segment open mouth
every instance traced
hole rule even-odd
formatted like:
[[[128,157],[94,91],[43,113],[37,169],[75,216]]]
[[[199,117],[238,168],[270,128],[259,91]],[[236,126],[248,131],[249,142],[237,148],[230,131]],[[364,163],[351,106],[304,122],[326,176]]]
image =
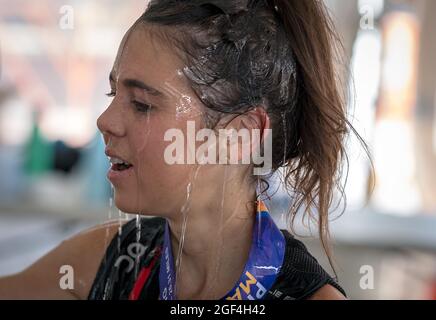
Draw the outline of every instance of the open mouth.
[[[111,169],[115,171],[124,171],[129,169],[133,167],[131,164],[121,159],[117,158],[110,158],[110,161],[112,165]]]

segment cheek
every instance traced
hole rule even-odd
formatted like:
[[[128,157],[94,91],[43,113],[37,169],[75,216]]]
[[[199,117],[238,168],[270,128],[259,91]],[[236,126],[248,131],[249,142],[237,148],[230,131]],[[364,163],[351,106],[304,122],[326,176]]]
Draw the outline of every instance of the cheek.
[[[146,145],[141,152],[137,154],[137,161],[136,166],[139,179],[137,185],[132,187],[138,188],[143,198],[152,201],[161,201],[178,202],[179,195],[182,200],[185,196],[184,192],[189,181],[191,172],[194,168],[189,165],[170,165],[165,162],[165,151],[170,142],[164,142],[164,132],[155,132],[150,135]]]
[[[152,186],[156,189],[167,192],[175,189],[180,186],[182,187],[189,182],[190,173],[193,168],[189,165],[182,164],[178,165],[171,165],[166,163],[164,155],[165,149],[165,144],[158,142],[154,143],[152,141],[142,153],[140,157],[139,174],[142,183],[150,187]]]
[[[160,155],[146,154],[143,158],[143,162],[139,176],[138,184],[134,187],[135,191],[140,197],[140,206],[142,211],[155,215],[162,216],[169,216],[176,212],[180,212],[186,200],[186,192],[189,181],[190,173],[190,169],[185,165],[169,165],[165,163]]]
[[[166,208],[175,208],[186,199],[186,189],[195,168],[195,166],[186,164],[170,165],[165,160],[165,152],[167,147],[173,143],[165,140],[165,133],[170,129],[177,129],[181,130],[186,138],[186,121],[177,121],[171,117],[157,116],[151,118],[148,124],[149,130],[139,129],[138,128],[144,128],[145,124],[141,124],[136,130],[135,134],[131,134],[131,147],[134,151],[136,160],[135,164],[138,174],[136,183],[132,187],[135,191],[140,193],[146,207],[152,203],[154,208],[159,203],[160,211],[165,211]],[[197,124],[197,128],[201,125]]]

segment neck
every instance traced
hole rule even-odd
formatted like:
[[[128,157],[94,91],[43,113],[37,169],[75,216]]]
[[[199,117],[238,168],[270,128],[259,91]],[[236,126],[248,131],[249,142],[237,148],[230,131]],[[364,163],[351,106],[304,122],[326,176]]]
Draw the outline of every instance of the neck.
[[[233,192],[229,189],[221,198],[217,195],[201,203],[191,203],[187,212],[177,217],[168,220],[171,232],[171,241],[175,263],[179,262],[179,267],[176,266],[177,278],[176,290],[178,299],[220,299],[233,288],[243,271],[248,258],[252,242],[252,232],[255,219],[255,191],[241,192],[243,191]],[[193,195],[193,199],[205,199],[202,197]]]

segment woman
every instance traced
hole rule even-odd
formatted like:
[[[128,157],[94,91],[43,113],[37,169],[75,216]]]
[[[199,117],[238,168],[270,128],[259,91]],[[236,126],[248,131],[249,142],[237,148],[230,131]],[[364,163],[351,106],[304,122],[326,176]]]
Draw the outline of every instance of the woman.
[[[329,18],[320,0],[193,0],[189,1],[153,0],[124,37],[110,76],[112,102],[97,123],[107,146],[106,153],[112,164],[108,177],[115,189],[115,205],[124,212],[157,217],[130,221],[119,229],[118,223],[109,223],[84,232],[67,241],[22,273],[0,280],[0,298],[157,299],[345,299],[345,292],[320,266],[301,243],[284,230],[280,231],[271,220],[263,201],[268,188],[263,188],[267,177],[281,168],[285,187],[293,193],[294,201],[289,213],[291,220],[304,205],[308,214],[315,212],[324,249],[328,247],[328,212],[343,152],[343,141],[348,128],[344,105],[336,82],[333,64],[335,39]],[[59,286],[60,268],[66,264],[74,269],[74,288],[65,290]],[[251,140],[229,139],[220,135],[215,139],[210,135],[222,129],[253,133]],[[262,148],[265,170],[260,170],[254,156]],[[188,140],[204,129],[201,140]],[[237,149],[236,153],[223,152],[223,146]]]

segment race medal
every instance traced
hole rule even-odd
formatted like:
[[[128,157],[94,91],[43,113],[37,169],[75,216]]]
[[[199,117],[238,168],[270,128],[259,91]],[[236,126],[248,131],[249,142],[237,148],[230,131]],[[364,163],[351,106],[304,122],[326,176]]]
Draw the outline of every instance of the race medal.
[[[252,242],[248,260],[245,266],[244,271],[235,286],[222,300],[261,300],[271,288],[275,282],[283,263],[286,243],[284,236],[271,217],[263,201],[257,201],[257,207],[256,220],[254,226]],[[160,300],[176,300],[175,293],[175,269],[170,239],[169,225],[167,221],[166,226],[161,260],[159,277],[160,293]]]

